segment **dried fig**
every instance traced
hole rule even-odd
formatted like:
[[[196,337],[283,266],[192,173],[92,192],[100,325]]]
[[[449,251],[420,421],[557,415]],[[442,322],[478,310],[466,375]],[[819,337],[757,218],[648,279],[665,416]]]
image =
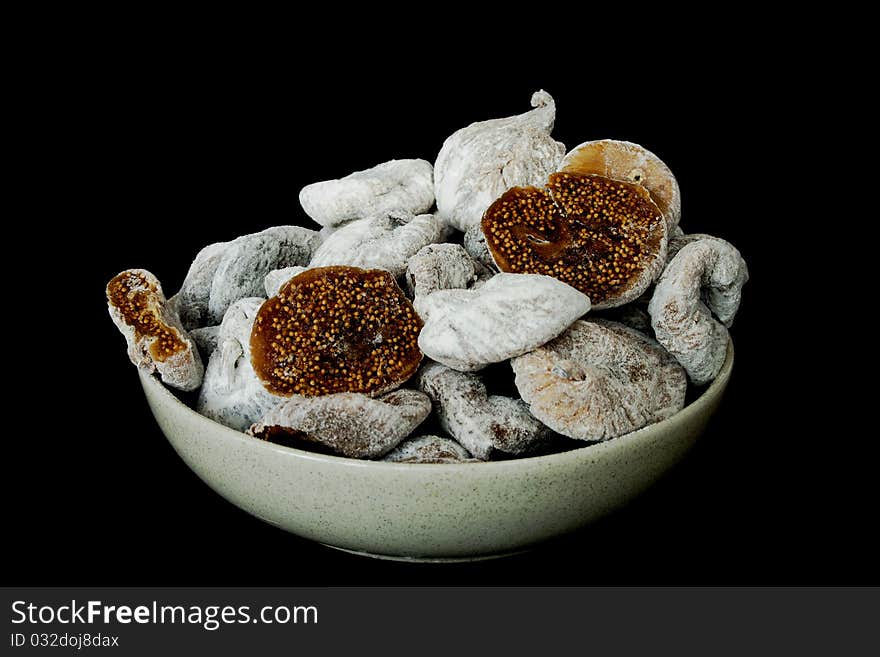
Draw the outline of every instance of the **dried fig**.
[[[355,458],[375,458],[383,455],[398,445],[431,413],[431,402],[425,394],[414,390],[402,389],[375,399],[359,393],[339,393],[316,397],[293,396],[269,412],[249,430],[256,437],[272,439],[285,434],[301,439],[319,443],[344,456]]]
[[[640,333],[622,325],[605,320],[579,320],[558,338],[539,348],[512,361],[516,386],[533,415],[550,428],[568,437],[589,441],[607,440],[669,417],[679,411],[684,405],[687,381],[684,370],[660,345]]]
[[[197,255],[189,270],[179,291],[173,298],[184,326],[189,329],[210,325],[219,325],[227,307],[238,299],[263,294],[263,280],[268,271],[289,266],[307,264],[321,240],[318,232],[296,226],[278,226],[257,233],[241,236],[232,241],[214,243],[202,249]]]
[[[665,217],[669,230],[680,222],[681,208],[680,189],[677,181],[669,167],[652,152],[635,143],[608,139],[583,142],[571,150],[561,161],[559,171],[578,174],[596,174],[609,178],[640,185],[646,189]]]
[[[667,241],[667,226],[658,207],[643,187],[595,175],[556,173],[551,175],[546,189],[517,187],[507,191],[488,208],[482,220],[482,230],[489,250],[495,262],[502,271],[550,275],[571,285],[590,297],[594,310],[622,305],[640,296],[660,274],[664,266]]]
[[[409,259],[423,247],[441,240],[445,229],[445,224],[434,215],[426,214],[411,218],[397,213],[352,222],[335,231],[316,251],[309,266],[320,267],[342,265],[372,269],[385,269],[397,277],[403,275]]]
[[[444,142],[434,166],[434,185],[438,214],[447,222],[459,230],[466,231],[470,226],[479,224],[484,211],[500,194],[511,187],[542,184],[550,173],[555,171],[565,151],[565,145],[550,138],[555,119],[555,103],[549,94],[542,90],[534,93],[530,102],[534,109],[521,115],[474,123],[454,133]]]
[[[475,262],[460,245],[444,243],[425,246],[409,259],[405,278],[407,290],[414,298],[414,306],[418,312],[420,300],[434,291],[444,289],[465,289],[477,280]]]
[[[419,159],[391,160],[366,170],[353,173],[343,178],[310,184],[303,188],[299,195],[299,201],[306,213],[322,226],[331,227],[355,220],[397,211],[401,211],[415,215],[425,213],[434,205],[433,168],[429,162]]]
[[[488,396],[485,386],[476,375],[459,372],[438,363],[428,363],[420,371],[416,379],[419,388],[431,398],[441,426],[475,457],[481,460],[487,460],[495,450],[511,454],[521,454],[545,440],[548,434],[547,428],[532,415],[523,401],[501,396]]]
[[[188,329],[203,327],[209,321],[208,304],[210,296],[211,284],[222,257],[230,243],[226,242],[217,242],[209,245],[200,250],[190,267],[178,292],[173,298],[178,309],[183,326]]]
[[[252,362],[256,373],[270,392],[285,396],[297,395],[312,396],[344,392],[357,392],[377,396],[396,388],[414,374],[422,358],[417,342],[422,323],[412,305],[389,272],[382,270],[367,270],[351,267],[322,267],[306,270],[288,281],[259,311],[251,337]]]
[[[569,285],[549,276],[501,273],[491,278],[478,288],[439,290],[420,298],[418,309],[425,323],[419,338],[419,345],[427,357],[460,371],[473,371],[527,352],[555,337],[590,309],[590,299]]]
[[[272,408],[285,400],[266,390],[251,366],[250,337],[254,321],[265,299],[254,297],[237,300],[227,309],[217,335],[217,346],[210,357],[196,407],[197,412],[233,429],[244,431]]]
[[[708,238],[690,242],[681,247],[666,268],[658,282],[648,307],[657,340],[682,364],[693,382],[698,385],[707,383],[716,377],[725,359],[728,342],[728,328],[732,323],[741,301],[742,287],[748,279],[748,269],[738,250],[722,239]],[[711,316],[713,312],[719,321]]]
[[[186,391],[193,390],[201,384],[203,373],[203,365],[194,342],[184,329],[174,305],[167,302],[158,279],[151,272],[141,269],[131,269],[122,272],[113,278],[106,287],[109,314],[114,323],[126,339],[129,359],[138,367],[151,373],[158,372],[163,382],[172,387]]]
[[[482,228],[480,224],[476,224],[469,227],[464,234],[463,245],[466,251],[471,257],[475,261],[487,269],[493,272],[497,272],[497,267],[487,247],[485,237],[482,232]]]

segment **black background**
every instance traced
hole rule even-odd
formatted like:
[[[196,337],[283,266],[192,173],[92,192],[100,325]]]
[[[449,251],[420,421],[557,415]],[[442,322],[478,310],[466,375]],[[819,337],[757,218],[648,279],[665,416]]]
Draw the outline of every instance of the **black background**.
[[[8,412],[18,430],[8,435],[5,468],[7,584],[65,585],[706,584],[855,584],[879,581],[866,530],[877,516],[831,453],[869,439],[846,424],[848,415],[831,396],[834,351],[807,341],[815,316],[800,293],[808,262],[790,228],[796,217],[786,166],[801,157],[786,145],[794,136],[792,99],[804,91],[786,56],[751,64],[737,57],[720,59],[700,43],[677,59],[650,51],[634,62],[480,54],[468,60],[449,59],[450,42],[418,54],[398,44],[374,44],[337,65],[271,42],[229,50],[173,48],[159,38],[128,48],[122,35],[110,46],[85,43],[54,59],[48,73],[33,84],[33,125],[22,130],[38,180],[24,217],[35,238],[20,248],[37,250],[38,271],[20,285],[28,339],[11,351],[26,410]],[[447,135],[474,121],[524,112],[533,90],[548,90],[557,102],[556,138],[568,146],[606,136],[639,142],[661,156],[677,175],[683,194],[682,228],[722,236],[741,249],[752,274],[732,333],[738,356],[727,395],[709,430],[683,464],[639,500],[587,529],[523,555],[477,564],[430,566],[373,561],[340,553],[274,529],[230,505],[200,482],[175,454],[153,422],[120,336],[105,313],[103,291],[106,281],[125,267],[149,268],[173,292],[201,246],[282,223],[309,223],[296,201],[301,186],[404,156],[433,160]]]

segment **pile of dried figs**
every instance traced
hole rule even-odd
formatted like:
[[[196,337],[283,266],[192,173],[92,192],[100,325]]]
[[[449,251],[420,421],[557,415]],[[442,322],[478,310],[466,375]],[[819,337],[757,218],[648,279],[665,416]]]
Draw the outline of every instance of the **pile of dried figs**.
[[[176,390],[197,391],[196,410],[210,419],[255,437],[355,458],[415,463],[457,463],[526,456],[617,437],[672,416],[684,406],[688,386],[704,386],[718,374],[727,353],[728,335],[749,272],[739,252],[722,238],[682,232],[680,190],[672,171],[655,155],[637,144],[606,139],[586,142],[569,150],[551,137],[556,104],[541,90],[532,96],[532,110],[517,116],[474,123],[454,133],[444,143],[433,165],[422,159],[393,160],[339,179],[308,184],[298,195],[303,211],[322,228],[280,226],[205,247],[197,254],[178,292],[167,300],[158,279],[145,269],[129,269],[112,278],[106,290],[110,315],[127,340],[129,359]],[[494,394],[480,374],[486,369],[510,379],[509,394]]]

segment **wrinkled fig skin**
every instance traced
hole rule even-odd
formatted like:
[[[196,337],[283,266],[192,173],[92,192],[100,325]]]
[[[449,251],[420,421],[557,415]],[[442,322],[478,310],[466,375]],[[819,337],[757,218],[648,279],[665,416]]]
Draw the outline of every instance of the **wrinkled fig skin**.
[[[704,385],[716,377],[725,359],[728,342],[728,328],[732,323],[741,301],[742,287],[748,279],[747,267],[739,252],[730,244],[717,238],[695,240],[682,246],[669,264],[658,282],[648,308],[657,340],[683,365],[694,384]]]
[[[670,238],[668,245],[666,260],[666,267],[683,247],[694,242],[702,240],[717,240],[729,244],[720,238],[715,237],[707,234],[697,233],[686,234],[681,232]]]
[[[359,267],[365,269],[384,269],[397,278],[405,273],[408,260],[423,247],[441,240],[446,227],[444,223],[434,215],[424,214],[403,222],[407,217],[396,213],[391,216],[379,216],[350,223],[331,234],[316,251],[308,268],[342,265]]]
[[[240,298],[259,296],[264,293],[264,279],[269,272],[276,269],[293,266],[304,266],[310,261],[319,241],[318,232],[296,226],[279,226],[234,240],[223,253],[212,280],[208,306],[211,323],[219,323],[228,307]]]
[[[588,441],[605,441],[670,417],[683,408],[687,383],[684,370],[660,345],[640,333],[622,325],[605,320],[579,320],[558,338],[532,352],[511,360],[516,386],[533,415],[551,429],[571,438]]]
[[[108,284],[108,311],[113,322],[126,340],[128,357],[133,364],[149,373],[157,372],[164,383],[179,390],[192,391],[202,384],[204,367],[194,340],[185,330],[180,320],[174,298],[166,300],[160,282],[151,272],[141,269],[131,269],[121,273]],[[154,349],[162,346],[160,337],[143,334],[131,322],[131,317],[126,317],[126,309],[115,306],[110,296],[111,285],[125,276],[130,290],[122,295],[124,305],[141,295],[146,304],[146,311],[143,316],[155,318],[156,322],[178,341],[178,351],[166,357],[154,354]]]
[[[486,208],[503,192],[514,186],[542,185],[550,173],[555,171],[565,152],[565,145],[550,138],[555,119],[555,104],[551,96],[542,90],[532,95],[531,104],[535,109],[517,116],[474,123],[456,132],[445,140],[434,166],[434,188],[439,215],[458,230],[465,231],[471,226],[478,225]]]
[[[268,229],[259,233],[242,236],[229,242],[220,242],[209,245],[201,250],[190,267],[179,292],[172,298],[178,309],[183,325],[188,329],[203,327],[207,325],[218,325],[229,303],[245,296],[262,294],[263,284],[259,274],[265,266],[270,267],[261,273],[292,264],[307,264],[314,250],[321,241],[321,235],[315,231],[295,226],[283,226]],[[248,267],[255,269],[248,273]]]
[[[451,435],[477,459],[488,460],[495,449],[510,454],[520,454],[545,440],[549,433],[545,427],[529,413],[527,406],[520,400],[499,396],[487,396],[486,388],[476,375],[459,372],[437,363],[429,363],[423,367],[416,377],[417,386],[431,398],[441,427]]]
[[[467,372],[528,352],[560,334],[574,321],[590,310],[589,298],[574,288],[554,278],[542,275],[501,273],[494,276],[478,288],[467,290],[438,290],[420,299],[418,311],[425,323],[419,338],[419,345],[426,356],[457,370]]]
[[[475,261],[479,263],[485,268],[496,273],[498,269],[490,253],[486,244],[486,240],[480,225],[476,224],[468,228],[464,235],[463,244],[465,250]]]
[[[402,210],[416,216],[425,213],[434,205],[433,168],[429,162],[419,159],[391,160],[366,170],[353,173],[343,178],[310,184],[303,188],[299,195],[300,203],[307,214],[322,226],[331,227],[355,220]]]
[[[474,261],[460,245],[445,243],[425,246],[409,259],[405,279],[407,292],[414,297],[414,306],[419,312],[419,305],[422,298],[435,291],[443,289],[465,289],[477,280],[478,276]]]
[[[286,399],[272,394],[265,389],[255,374],[250,361],[250,335],[255,317],[265,299],[256,297],[239,299],[229,307],[220,326],[216,348],[211,355],[196,407],[197,411],[219,423],[240,431],[244,431],[266,413]]]
[[[466,449],[456,442],[448,438],[434,435],[427,435],[407,439],[382,458],[383,461],[402,463],[441,464],[449,464],[479,462],[479,459],[473,459]]]
[[[306,267],[298,266],[287,267],[270,271],[264,278],[264,287],[267,298],[276,296],[283,285],[292,278],[306,270]]]
[[[204,326],[208,321],[208,305],[212,281],[223,256],[231,242],[218,242],[205,247],[199,252],[191,265],[180,289],[173,298],[179,310],[181,321],[186,329],[191,329]]]
[[[749,278],[748,267],[738,250],[731,244],[720,238],[704,235],[683,235],[682,244],[677,245],[676,257],[669,262],[671,266],[678,255],[687,249],[686,253],[671,271],[667,268],[670,277],[686,275],[684,261],[691,261],[691,269],[701,269],[700,280],[704,302],[719,320],[728,328],[732,325],[742,299],[742,289]],[[686,293],[691,290],[679,288]]]
[[[430,413],[432,403],[425,394],[414,390],[401,389],[379,398],[372,398],[360,393],[338,393],[314,397],[293,396],[267,414],[251,428],[250,433],[258,437],[271,437],[272,432],[280,430],[324,445],[341,455],[353,458],[377,458],[399,445]]]

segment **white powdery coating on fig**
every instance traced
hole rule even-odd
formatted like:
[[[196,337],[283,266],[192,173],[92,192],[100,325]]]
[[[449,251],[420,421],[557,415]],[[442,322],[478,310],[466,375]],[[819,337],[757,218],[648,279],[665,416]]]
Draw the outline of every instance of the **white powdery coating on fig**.
[[[209,318],[214,323],[219,323],[227,309],[232,303],[243,298],[263,295],[265,277],[271,270],[293,266],[304,266],[310,261],[319,241],[318,232],[296,226],[278,226],[234,240],[225,250],[212,280],[209,301]]]
[[[253,297],[238,300],[229,307],[219,328],[218,343],[209,360],[196,408],[197,412],[233,429],[244,431],[267,412],[286,399],[268,392],[258,378],[251,365],[250,344],[250,335],[256,315],[265,299]]]
[[[499,270],[487,247],[486,240],[481,228],[480,224],[475,224],[467,229],[464,235],[463,244],[464,248],[474,261],[476,261],[486,269],[494,273]]]
[[[574,288],[552,277],[534,274],[499,273],[477,288],[466,290],[438,290],[420,299],[418,311],[425,323],[419,337],[419,346],[427,357],[460,371],[475,371],[491,363],[499,362],[530,351],[559,335],[574,321],[590,310],[590,299]]]
[[[409,259],[405,278],[407,292],[415,298],[414,306],[418,312],[420,299],[437,290],[446,289],[465,289],[477,280],[475,263],[461,245],[445,243],[443,244],[431,244],[424,247]]]
[[[429,363],[422,368],[416,377],[418,387],[431,398],[441,427],[457,440],[477,459],[487,460],[495,449],[510,454],[520,454],[543,441],[548,435],[547,428],[532,415],[523,401],[501,396],[487,396],[486,388],[476,375],[459,372],[438,363]]]
[[[321,228],[318,232],[318,245],[322,244],[326,239],[340,228],[346,224],[340,224],[336,226],[325,226]]]
[[[148,295],[147,311],[176,333],[176,337],[184,344],[184,348],[161,361],[154,358],[150,350],[158,338],[139,334],[135,327],[128,322],[123,312],[108,300],[108,311],[113,322],[120,331],[126,340],[128,357],[133,364],[149,373],[158,372],[162,382],[174,388],[186,391],[197,389],[202,381],[204,370],[203,364],[194,341],[184,328],[177,311],[177,305],[166,299],[159,281],[151,272],[143,269],[131,269],[126,271],[128,275],[129,297],[135,294],[144,293]]]
[[[446,139],[437,157],[434,167],[434,189],[439,215],[458,230],[465,231],[471,226],[478,225],[484,212],[495,199],[508,189],[515,186],[543,185],[549,174],[555,171],[565,152],[565,146],[550,136],[555,120],[555,103],[549,94],[541,90],[532,95],[531,104],[535,109],[520,115],[474,123],[456,132]]]
[[[217,347],[219,338],[220,328],[219,324],[214,326],[203,327],[190,330],[189,333],[197,345],[202,356],[207,360]]]
[[[422,214],[411,219],[406,215],[394,213],[351,222],[335,232],[316,250],[308,268],[342,265],[353,266],[365,269],[384,269],[397,278],[405,273],[408,260],[424,246],[437,242],[441,239],[446,227],[444,222],[432,214]]]
[[[657,340],[684,366],[693,382],[699,386],[716,378],[725,360],[729,337],[727,329],[732,323],[741,301],[742,287],[748,279],[747,267],[738,250],[723,240],[715,238],[697,240],[683,245],[669,264],[658,282],[648,307]]]
[[[571,438],[590,441],[608,440],[670,417],[683,408],[687,382],[684,370],[659,344],[636,331],[607,320],[582,320],[574,323],[569,330],[553,341],[512,361],[516,386],[533,415],[553,430]]]
[[[479,462],[479,459],[473,459],[468,451],[458,443],[449,438],[432,435],[426,435],[407,439],[382,458],[383,461],[405,463],[449,464]]]
[[[190,267],[177,294],[172,298],[178,308],[182,324],[188,329],[204,326],[208,320],[208,306],[212,281],[223,255],[231,242],[217,242],[209,245],[200,250]]]
[[[366,170],[353,173],[343,178],[314,183],[306,186],[300,191],[299,200],[306,213],[322,226],[336,226],[352,220],[362,219],[395,211],[402,211],[417,215],[427,212],[434,205],[433,168],[430,162],[420,159],[391,160]]]
[[[581,143],[568,152],[559,164],[559,171],[579,173],[594,173],[611,178],[641,185],[647,190],[663,212],[668,227],[671,231],[679,222],[681,214],[681,197],[679,185],[670,168],[652,152],[640,145],[632,142],[608,139],[603,139]]]
[[[395,447],[430,415],[431,401],[425,394],[414,390],[401,389],[378,398],[372,398],[360,393],[338,393],[314,397],[293,396],[264,416],[248,433],[259,437],[265,431],[279,427],[294,433],[303,435],[304,439],[320,443],[345,456],[353,458],[373,458],[381,456]]]
[[[270,271],[264,278],[264,287],[267,297],[272,297],[277,295],[281,287],[292,278],[306,270],[306,267],[298,266],[287,267]]]
[[[699,233],[687,233],[679,232],[674,237],[670,237],[667,250],[666,261],[666,267],[678,253],[683,248],[689,244],[702,240],[715,240],[732,247],[729,243],[722,239],[711,235]]]

